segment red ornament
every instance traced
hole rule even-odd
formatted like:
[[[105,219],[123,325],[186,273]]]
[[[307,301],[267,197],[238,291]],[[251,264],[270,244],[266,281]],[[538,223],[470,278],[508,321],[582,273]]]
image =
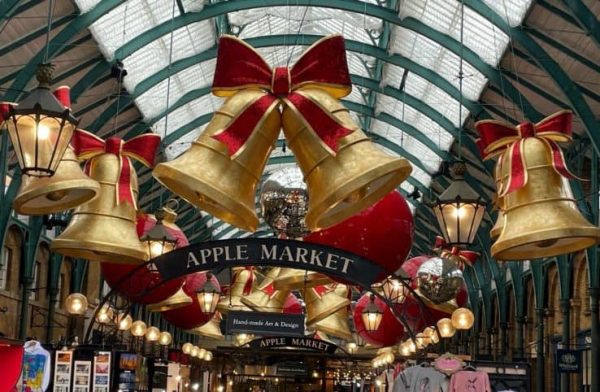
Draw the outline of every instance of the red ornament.
[[[330,246],[354,253],[372,261],[384,268],[385,272],[380,275],[377,280],[382,280],[401,266],[410,251],[413,238],[413,217],[407,203],[398,191],[393,191],[377,203],[354,216],[330,228],[310,234],[304,239],[305,241]]]
[[[171,324],[176,327],[184,329],[191,329],[199,327],[205,324],[212,318],[213,314],[206,314],[202,312],[196,296],[196,291],[202,287],[206,281],[206,272],[198,272],[186,276],[183,287],[184,293],[190,297],[193,302],[186,306],[162,312],[164,319]],[[219,283],[214,275],[210,281],[216,286],[214,287],[219,288]]]
[[[303,309],[301,304],[296,296],[292,293],[290,293],[287,298],[284,304],[283,309],[283,313],[286,314],[301,314],[303,313]]]
[[[147,290],[162,282],[163,280],[159,272],[148,268],[142,268],[127,278],[124,282],[119,285],[118,282],[126,276],[132,273],[139,266],[117,263],[101,263],[101,270],[105,280],[110,287],[114,289],[123,296],[127,297],[133,302],[143,304],[151,304],[163,301],[175,293],[181,286],[183,282],[183,278],[174,279],[164,283],[152,290]],[[156,225],[156,220],[153,215],[147,214],[139,214],[137,218],[137,231],[140,238]],[[172,222],[162,221],[167,231],[177,239],[177,247],[183,247],[189,245],[187,238],[181,229]]]
[[[363,322],[362,315],[362,311],[366,308],[370,301],[370,295],[367,293],[360,298],[357,302],[353,314],[353,318],[356,332],[368,343],[380,347],[386,347],[394,345],[400,342],[404,336],[404,325],[399,321],[385,302],[379,298],[375,296],[375,304],[384,311],[381,323],[376,331],[367,331]]]

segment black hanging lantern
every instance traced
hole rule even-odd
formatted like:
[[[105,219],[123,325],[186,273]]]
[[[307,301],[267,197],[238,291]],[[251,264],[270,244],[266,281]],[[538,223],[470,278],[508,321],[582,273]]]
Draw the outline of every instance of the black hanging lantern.
[[[371,294],[369,304],[363,309],[362,314],[362,318],[365,328],[367,332],[372,332],[376,331],[379,327],[381,323],[383,316],[384,312],[379,308],[375,302],[375,296]]]
[[[218,304],[220,299],[220,290],[211,282],[213,275],[209,271],[206,275],[206,281],[203,286],[196,291],[197,300],[200,306],[201,312],[205,314],[211,314],[215,313]]]
[[[16,106],[10,105],[6,116],[6,125],[22,172],[27,175],[41,177],[53,175],[69,144],[78,122],[69,109],[62,105],[58,99],[49,91],[52,80],[53,64],[40,64],[35,75],[40,85],[32,91]]]
[[[166,215],[166,211],[162,210],[157,211],[155,215],[157,221],[154,227],[153,227],[139,239],[146,245],[149,256],[152,259],[175,249],[177,245],[177,239],[170,233],[162,222]]]
[[[474,191],[467,183],[464,178],[466,170],[466,163],[459,161],[452,164],[450,169],[453,180],[449,187],[442,193],[434,204],[433,209],[444,238],[447,244],[453,246],[467,246],[472,244],[484,214],[485,210],[485,203],[481,195]]]

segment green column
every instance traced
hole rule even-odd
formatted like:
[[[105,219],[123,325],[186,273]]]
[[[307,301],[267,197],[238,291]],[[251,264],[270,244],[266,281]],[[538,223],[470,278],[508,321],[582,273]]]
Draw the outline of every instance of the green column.
[[[597,367],[600,362],[600,329],[599,308],[600,288],[595,287],[590,289],[591,327],[591,365]],[[591,392],[600,392],[600,372],[592,370],[591,375]]]
[[[600,362],[600,319],[599,310],[600,288],[600,269],[598,263],[598,246],[587,249],[590,288],[591,324],[591,361],[592,365],[597,367]],[[591,197],[592,223],[598,226],[599,222],[599,200],[597,196],[599,192],[598,154],[593,150],[591,164],[591,194],[597,197]],[[600,392],[600,372],[596,371],[591,371],[591,392]]]
[[[544,309],[538,305],[538,308],[536,308],[537,324],[537,334],[536,349],[537,353],[536,364],[536,392],[544,392],[545,390],[544,380],[545,376],[545,367],[544,344]]]
[[[516,329],[516,342],[515,351],[518,358],[524,358],[524,333],[525,317],[521,316],[517,316],[515,321]]]
[[[35,260],[39,241],[43,227],[43,222],[41,216],[30,217],[29,224],[29,231],[26,236],[22,254],[22,269],[21,278],[22,288],[19,327],[19,338],[24,340],[27,336],[27,326],[29,322],[29,297],[34,279],[33,273]],[[43,285],[40,281],[37,283]]]
[[[562,333],[562,346],[566,349],[570,348],[570,299],[560,299],[560,308],[563,320]],[[561,376],[561,392],[570,392],[570,377],[569,373],[563,373]]]

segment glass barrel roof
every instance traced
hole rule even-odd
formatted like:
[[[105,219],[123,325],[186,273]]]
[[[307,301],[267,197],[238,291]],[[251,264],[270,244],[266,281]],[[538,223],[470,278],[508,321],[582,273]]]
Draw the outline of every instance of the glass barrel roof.
[[[397,155],[402,151],[420,160],[420,165],[413,164],[413,181],[428,187],[443,158],[439,152],[449,151],[454,139],[452,132],[463,124],[470,113],[464,105],[459,119],[459,102],[437,83],[413,72],[415,68],[432,71],[457,90],[460,56],[451,50],[450,39],[453,45],[460,45],[461,10],[459,1],[433,0],[378,1],[374,0],[361,2],[357,0],[319,2],[317,6],[288,6],[283,0],[279,6],[265,7],[256,2],[257,8],[245,9],[214,17],[194,22],[172,29],[167,27],[175,20],[202,11],[208,1],[187,0],[178,5],[173,2],[161,0],[129,0],[109,12],[91,25],[90,29],[107,60],[113,60],[123,53],[122,49],[160,25],[164,34],[147,42],[121,59],[128,72],[124,85],[154,132],[162,135],[181,134],[166,150],[167,158],[171,159],[181,154],[200,133],[207,121],[183,132],[189,125],[202,116],[210,117],[223,101],[211,95],[210,88],[214,73],[217,38],[220,33],[236,34],[243,39],[261,38],[261,47],[256,48],[271,66],[293,64],[310,43],[322,36],[334,33],[341,33],[348,42],[348,62],[354,83],[352,92],[344,101],[368,134],[388,152]],[[474,65],[464,60],[463,100],[477,101],[488,82],[485,66],[496,69],[511,39],[486,18],[465,6],[464,13],[464,49],[474,53],[480,63]],[[483,0],[487,5],[512,26],[520,25],[532,0]],[[171,73],[170,80],[164,71],[171,64],[194,57],[199,59]],[[88,12],[98,5],[99,0],[75,0],[82,13]],[[365,5],[362,13],[343,10],[348,3]],[[290,156],[292,152],[275,149],[273,157]],[[413,185],[407,182],[401,186],[408,192],[412,191]],[[430,113],[444,119],[444,123],[437,122]],[[272,159],[271,170],[281,163]],[[398,65],[408,62],[412,71]],[[433,41],[433,32],[444,38]],[[390,149],[384,140],[400,148]]]

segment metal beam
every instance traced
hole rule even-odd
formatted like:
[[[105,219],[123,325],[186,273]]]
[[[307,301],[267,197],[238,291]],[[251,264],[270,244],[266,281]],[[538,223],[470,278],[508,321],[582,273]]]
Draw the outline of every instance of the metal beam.
[[[464,0],[466,4],[475,11],[489,20],[507,34],[529,54],[538,64],[543,69],[548,73],[569,101],[575,113],[579,116],[583,123],[587,134],[591,141],[596,151],[600,153],[600,135],[597,131],[598,123],[593,112],[583,97],[581,92],[570,77],[543,48],[524,31],[520,28],[513,28],[502,18],[492,10],[489,6],[478,0]]]
[[[564,2],[569,8],[572,14],[579,24],[585,31],[586,35],[591,37],[596,46],[600,47],[600,23],[596,17],[596,14],[587,7],[582,0],[564,0]]]

